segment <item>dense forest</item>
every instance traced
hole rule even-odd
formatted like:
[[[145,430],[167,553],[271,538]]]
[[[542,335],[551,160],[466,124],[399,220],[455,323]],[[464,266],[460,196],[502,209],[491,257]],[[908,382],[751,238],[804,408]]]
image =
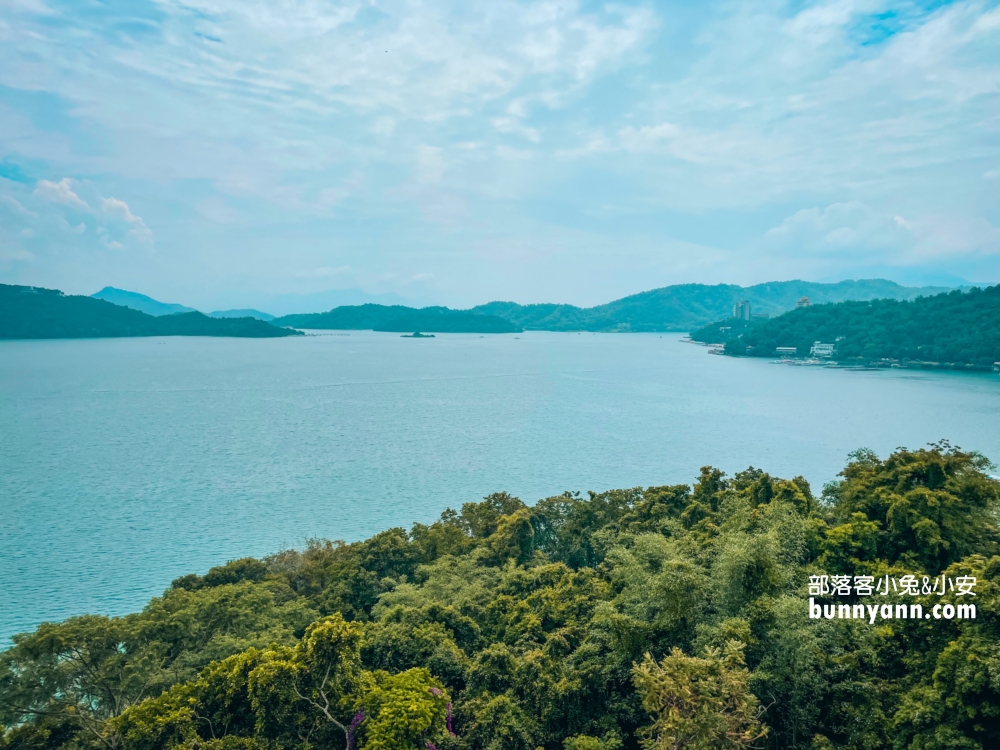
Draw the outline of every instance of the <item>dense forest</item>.
[[[520,333],[523,329],[503,318],[494,315],[455,310],[442,307],[430,307],[419,309],[402,306],[386,306],[370,303],[356,306],[342,306],[324,313],[289,315],[274,319],[273,324],[305,329],[370,330],[389,332],[425,331],[439,333]]]
[[[975,288],[966,292],[956,291],[909,301],[885,300],[818,305],[795,309],[777,318],[752,322],[722,320],[692,333],[693,339],[707,343],[725,343],[727,354],[773,357],[777,347],[796,347],[799,356],[807,356],[814,342],[835,343],[834,358],[841,360],[857,359],[932,362],[987,367],[1000,360],[1000,289],[1000,285],[981,289]]]
[[[980,750],[1000,747],[1000,485],[984,457],[942,443],[918,450],[899,449],[883,460],[867,449],[855,452],[840,477],[817,496],[803,478],[779,479],[753,467],[731,477],[705,466],[694,484],[551,496],[530,507],[504,492],[445,513],[434,523],[387,531],[358,543],[315,541],[306,549],[238,561],[177,580],[141,612],[123,617],[85,616],[39,627],[0,655],[0,747],[4,750],[328,750],[658,750],[735,748]],[[885,592],[812,590],[823,575],[886,582]],[[811,610],[834,603],[865,604],[883,617],[829,618]],[[976,605],[974,616],[933,620],[928,613],[964,602]],[[899,603],[922,606],[926,619],[885,619]],[[924,583],[909,591],[895,589],[908,575]],[[962,580],[975,586],[963,600]]]
[[[66,295],[57,290],[0,284],[0,339],[36,339],[153,336],[208,336],[266,338],[301,335],[298,331],[280,327],[252,318],[238,318],[216,319],[194,312],[155,316],[93,297]]]

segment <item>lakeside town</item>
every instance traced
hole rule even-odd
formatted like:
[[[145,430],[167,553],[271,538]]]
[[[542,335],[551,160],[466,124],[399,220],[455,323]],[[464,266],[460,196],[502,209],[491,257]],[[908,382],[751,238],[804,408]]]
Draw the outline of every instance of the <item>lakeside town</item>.
[[[898,358],[884,357],[862,361],[853,360],[845,363],[835,360],[837,345],[846,337],[837,335],[832,343],[816,340],[810,346],[807,354],[800,354],[801,347],[788,345],[774,347],[775,359],[769,360],[771,364],[801,367],[819,367],[852,371],[866,371],[896,369],[944,370],[974,372],[992,371],[1000,374],[1000,360],[990,365],[923,360],[911,358]],[[769,320],[771,315],[764,313],[753,313],[751,300],[740,300],[733,305],[732,322],[747,326],[754,321],[759,322]],[[732,348],[727,352],[727,343],[698,341],[690,336],[682,338],[684,342],[706,346],[710,355],[733,355]],[[795,310],[812,307],[810,296],[803,296],[795,302]],[[723,337],[732,333],[734,325],[719,325],[716,329]],[[743,350],[744,356],[754,356],[754,346],[748,344]]]

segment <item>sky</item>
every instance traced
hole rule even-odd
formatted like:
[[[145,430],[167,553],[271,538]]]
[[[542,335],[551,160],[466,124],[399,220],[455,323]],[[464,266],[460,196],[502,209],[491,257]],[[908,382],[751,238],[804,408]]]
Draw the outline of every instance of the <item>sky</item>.
[[[889,2],[878,0],[634,3],[378,0],[0,0],[0,282],[39,285],[88,294],[110,285],[201,308],[236,306],[258,294],[306,294],[335,288],[394,294],[417,303],[468,306],[496,299],[590,305],[675,283],[750,283],[797,278],[818,281],[880,277],[911,284],[1000,281],[1000,5],[996,2]]]

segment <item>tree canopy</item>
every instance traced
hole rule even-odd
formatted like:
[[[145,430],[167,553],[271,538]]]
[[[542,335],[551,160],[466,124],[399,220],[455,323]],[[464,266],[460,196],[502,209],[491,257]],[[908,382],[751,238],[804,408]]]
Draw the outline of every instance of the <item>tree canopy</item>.
[[[803,478],[780,479],[753,467],[730,477],[707,466],[693,484],[557,495],[532,505],[500,492],[409,530],[390,529],[358,543],[318,541],[259,560],[247,558],[177,580],[141,612],[118,618],[83,616],[38,627],[0,655],[1,750],[305,750],[333,748],[412,750],[612,750],[720,748],[987,749],[1000,747],[1000,487],[984,457],[941,443],[880,458],[867,449],[854,452],[839,479],[817,496]],[[819,619],[809,616],[811,576],[976,577],[975,619]],[[956,602],[925,588],[910,596],[895,592],[872,598],[880,604]]]

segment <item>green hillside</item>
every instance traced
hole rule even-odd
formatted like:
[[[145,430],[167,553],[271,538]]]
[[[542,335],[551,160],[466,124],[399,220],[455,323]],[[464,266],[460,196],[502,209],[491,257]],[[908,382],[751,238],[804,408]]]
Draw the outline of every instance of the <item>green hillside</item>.
[[[210,336],[264,338],[302,335],[298,332],[251,318],[216,319],[194,312],[155,316],[93,297],[66,295],[57,290],[20,286],[0,285],[0,339],[94,338],[144,336]]]
[[[842,360],[859,358],[869,360],[887,359],[958,364],[987,367],[1000,360],[1000,285],[983,289],[951,292],[909,301],[885,300],[818,305],[796,309],[772,320],[754,322],[743,330],[738,321],[721,321],[696,332],[692,337],[706,342],[727,340],[725,351],[729,354],[772,357],[777,347],[796,347],[799,355],[806,356],[815,341],[836,344],[834,358]],[[732,330],[720,335],[719,327],[731,325]]]
[[[0,655],[0,750],[719,750],[1000,749],[1000,487],[983,456],[941,443],[921,450],[900,449],[884,459],[861,449],[819,498],[802,478],[781,479],[753,467],[730,477],[706,465],[692,484],[558,495],[530,506],[502,491],[445,513],[436,522],[389,530],[352,544],[315,540],[303,551],[286,550],[261,560],[246,558],[178,579],[140,612],[123,617],[91,615],[41,625]]]
[[[390,332],[408,332],[419,331],[439,333],[512,333],[521,331],[522,327],[495,315],[453,310],[443,307],[431,307],[419,309],[402,306],[385,306],[374,304],[367,304],[358,306],[342,306],[325,313],[290,315],[274,319],[273,324],[305,329],[353,330],[372,330]]]
[[[323,313],[288,315],[275,319],[275,324],[307,329],[460,332],[491,333],[524,330],[653,332],[689,330],[729,315],[736,301],[750,300],[754,313],[778,315],[793,308],[800,297],[807,296],[817,303],[883,298],[912,299],[922,294],[933,294],[944,290],[940,288],[907,288],[886,280],[864,280],[825,284],[799,281],[775,282],[748,287],[732,285],[677,285],[641,293],[591,308],[552,303],[523,305],[512,302],[495,301],[463,311],[441,307],[417,308],[371,304],[338,307]],[[500,318],[510,323],[506,327],[496,321],[466,317],[470,314]],[[417,313],[440,316],[429,320],[413,317]]]
[[[869,300],[882,298],[909,299],[949,290],[935,287],[921,288],[904,287],[890,281],[875,279],[825,284],[801,281],[770,282],[753,286],[685,284],[666,287],[626,297],[607,304],[589,308],[552,304],[519,305],[511,302],[494,302],[471,309],[475,312],[499,315],[529,330],[569,331],[573,330],[653,332],[658,331],[687,331],[731,315],[733,305],[742,300],[749,300],[754,313],[776,316],[794,308],[798,299],[806,295],[815,303],[838,302],[848,300]]]
[[[396,305],[388,306],[371,303],[361,305],[341,306],[324,313],[294,314],[274,318],[274,324],[302,329],[333,330],[371,330],[405,314],[413,312],[414,308]]]

